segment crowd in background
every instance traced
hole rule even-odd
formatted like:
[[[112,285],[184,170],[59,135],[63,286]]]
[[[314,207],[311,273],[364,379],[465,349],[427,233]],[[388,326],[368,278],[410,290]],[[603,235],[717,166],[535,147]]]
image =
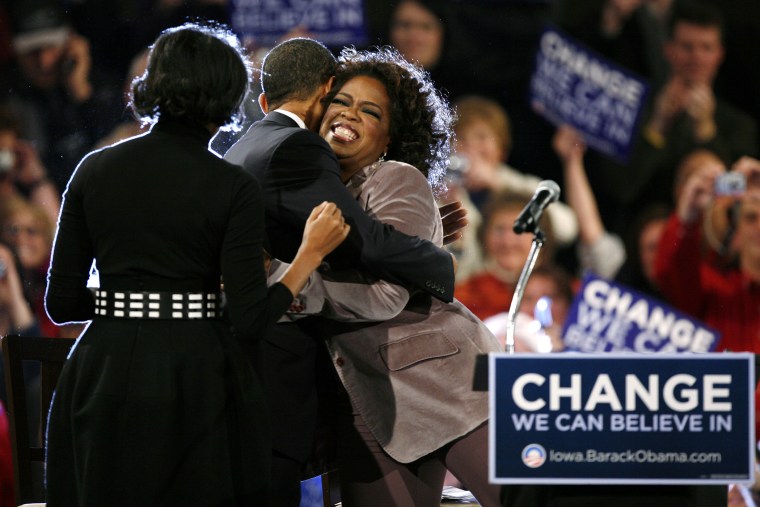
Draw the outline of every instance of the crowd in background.
[[[760,4],[751,0],[724,2],[705,0],[448,0],[365,0],[367,45],[390,44],[429,71],[457,111],[457,143],[440,201],[461,200],[469,211],[470,227],[451,249],[459,259],[457,298],[484,320],[508,311],[515,283],[531,246],[531,236],[514,234],[511,224],[543,178],[558,181],[562,190],[561,202],[548,207],[542,227],[549,237],[526,293],[524,312],[534,318],[539,298],[550,297],[551,318],[544,323],[552,339],[549,350],[561,350],[560,330],[579,277],[587,270],[671,303],[724,333],[717,350],[760,352],[760,133],[760,52],[746,50],[760,43]],[[79,159],[91,150],[143,132],[145,127],[127,114],[124,87],[146,68],[146,46],[165,28],[198,17],[230,23],[232,2],[225,0],[18,0],[0,3],[0,333],[75,337],[80,328],[53,326],[43,309],[45,279],[61,195]],[[636,132],[631,160],[624,165],[587,148],[581,135],[569,127],[551,125],[530,109],[528,90],[538,36],[548,22],[648,81],[653,89]],[[730,170],[745,177],[747,191],[739,195],[715,195],[715,179]],[[221,133],[211,144],[222,155],[237,134]],[[261,116],[254,99],[258,92],[253,82],[248,123]],[[309,35],[308,27],[293,27],[291,34]],[[540,350],[537,344],[525,339],[524,350]],[[266,48],[250,48],[252,58]]]

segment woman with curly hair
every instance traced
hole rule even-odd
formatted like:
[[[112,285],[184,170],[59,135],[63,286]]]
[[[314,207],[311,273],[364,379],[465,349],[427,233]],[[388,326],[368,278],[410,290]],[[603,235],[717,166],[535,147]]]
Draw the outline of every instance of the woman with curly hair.
[[[237,39],[223,27],[188,24],[162,32],[151,49],[147,71],[132,83],[132,105],[138,116],[156,121],[148,133],[91,153],[80,162],[65,192],[48,278],[46,309],[55,322],[92,321],[74,346],[61,374],[50,411],[47,441],[47,502],[48,506],[187,505],[251,506],[267,494],[270,450],[264,400],[258,382],[239,342],[256,340],[268,325],[282,315],[323,257],[345,238],[348,231],[335,204],[323,203],[308,220],[299,252],[285,277],[267,290],[262,249],[264,220],[261,190],[256,179],[209,151],[207,144],[218,128],[232,122],[248,87],[249,69]],[[94,293],[87,289],[88,274],[95,259],[101,284]],[[220,277],[224,276],[226,307],[221,306]],[[228,313],[235,335],[222,313]]]
[[[344,388],[339,395],[336,438],[342,503],[347,507],[438,507],[447,467],[467,486],[485,507],[499,506],[499,487],[487,484],[488,393],[472,391],[476,355],[499,350],[497,341],[482,323],[459,302],[444,303],[414,289],[371,278],[363,273],[340,273],[322,269],[298,300],[332,320],[324,330],[329,354]],[[384,48],[368,51],[344,50],[320,131],[337,155],[343,181],[370,215],[404,232],[442,245],[442,224],[432,189],[439,184],[449,155],[452,115],[445,100],[434,88],[425,72],[404,60],[395,50]]]

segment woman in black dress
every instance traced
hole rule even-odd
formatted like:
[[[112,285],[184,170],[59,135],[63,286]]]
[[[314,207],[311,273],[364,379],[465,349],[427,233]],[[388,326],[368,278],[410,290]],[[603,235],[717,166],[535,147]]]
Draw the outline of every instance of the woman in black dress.
[[[158,120],[148,133],[87,155],[79,164],[65,192],[49,276],[46,307],[55,322],[92,321],[75,346],[62,372],[49,417],[47,464],[48,506],[131,506],[174,505],[225,506],[251,505],[266,492],[268,477],[268,423],[260,389],[239,343],[254,340],[287,309],[311,272],[348,233],[339,210],[327,202],[317,207],[308,221],[295,267],[277,284],[267,290],[262,249],[263,207],[259,183],[239,168],[222,160],[208,149],[209,140],[218,127],[234,121],[248,86],[250,71],[236,38],[223,28],[188,24],[165,31],[152,46],[147,72],[132,83],[132,106],[138,115]],[[93,258],[100,274],[100,288],[94,294],[85,287]],[[225,281],[226,311],[232,325],[220,318],[220,276]]]

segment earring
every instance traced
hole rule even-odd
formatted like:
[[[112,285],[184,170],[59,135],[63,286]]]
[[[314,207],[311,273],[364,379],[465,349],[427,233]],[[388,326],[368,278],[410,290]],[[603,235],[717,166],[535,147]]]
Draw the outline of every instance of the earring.
[[[374,171],[380,165],[385,161],[385,157],[387,154],[387,149],[375,162],[371,164],[370,168]]]

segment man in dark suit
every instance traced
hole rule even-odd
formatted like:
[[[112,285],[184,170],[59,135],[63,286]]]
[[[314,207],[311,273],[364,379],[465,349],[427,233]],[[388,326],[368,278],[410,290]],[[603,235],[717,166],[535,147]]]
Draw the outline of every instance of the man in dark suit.
[[[264,191],[267,233],[272,256],[289,262],[297,250],[306,219],[314,205],[328,199],[338,205],[351,229],[350,237],[328,260],[342,267],[360,267],[379,277],[423,291],[446,302],[453,300],[454,264],[450,254],[429,242],[401,234],[392,227],[371,219],[352,197],[340,179],[338,160],[328,144],[317,133],[324,111],[323,99],[331,88],[337,64],[333,55],[321,43],[308,39],[291,39],[273,48],[264,59],[261,73],[263,91],[258,100],[267,117],[255,124],[225,155],[226,160],[240,165],[258,178]],[[311,317],[292,323],[278,324],[270,331],[254,353],[254,363],[268,397],[273,430],[273,507],[298,506],[302,470],[312,450],[317,418],[317,372],[322,368],[333,369],[327,361],[323,344],[316,339],[320,319]]]

